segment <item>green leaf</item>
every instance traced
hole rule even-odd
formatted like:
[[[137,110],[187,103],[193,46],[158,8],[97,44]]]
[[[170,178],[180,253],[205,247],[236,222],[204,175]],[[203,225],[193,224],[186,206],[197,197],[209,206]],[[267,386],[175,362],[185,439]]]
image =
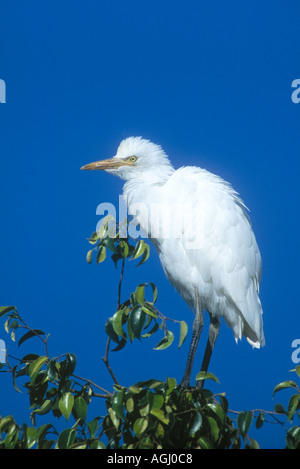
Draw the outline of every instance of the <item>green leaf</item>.
[[[105,331],[108,336],[115,342],[119,344],[119,340],[118,336],[114,330],[112,323],[112,318],[109,318],[106,322],[105,327]]]
[[[98,440],[96,440],[91,443],[91,449],[106,449],[105,444],[102,442]]]
[[[31,363],[39,357],[39,355],[30,353],[28,354],[27,354],[23,357],[21,361],[22,361],[22,363],[30,364]]]
[[[165,434],[165,431],[163,425],[160,424],[162,423],[158,423],[156,427],[155,433],[155,437],[159,440],[162,440]]]
[[[120,309],[122,310],[118,310],[113,316],[111,322],[114,332],[119,336],[123,337],[124,332],[122,327],[123,325],[123,321],[124,309]]]
[[[286,436],[286,440],[287,448],[290,449],[300,449],[300,427],[298,426],[293,426],[295,427],[290,428],[287,433]]]
[[[153,335],[159,328],[159,325],[156,321],[152,329],[147,333],[141,335],[141,337],[146,338],[147,338]],[[143,310],[144,312],[144,309]]]
[[[261,411],[257,417],[256,422],[256,428],[258,429],[262,427],[264,422],[265,417],[263,413]]]
[[[91,421],[87,423],[88,428],[90,435],[91,438],[94,438],[97,431],[99,419],[99,417],[96,417]]]
[[[37,445],[38,449],[42,447],[45,441],[44,439],[50,430],[50,429],[54,429],[52,430],[55,431],[55,429],[52,424],[45,424],[36,429],[36,435]]]
[[[50,399],[46,399],[43,403],[39,408],[34,410],[33,413],[39,415],[44,415],[48,413],[52,408],[52,402]]]
[[[225,396],[224,395],[220,395],[219,397],[221,406],[223,410],[223,411],[226,415],[228,411],[228,402]]]
[[[146,315],[139,304],[138,306],[133,307],[130,316],[129,321],[131,329],[132,332],[135,337],[140,338],[141,332],[143,328],[145,323]]]
[[[43,365],[48,361],[48,358],[45,356],[39,356],[36,360],[29,365],[28,372],[32,383],[34,384],[36,378]]]
[[[288,380],[288,381],[281,382],[281,383],[276,386],[275,387],[273,391],[273,396],[279,391],[283,389],[290,388],[298,389],[297,388],[297,384],[293,381]]]
[[[57,380],[58,376],[58,372],[56,360],[55,359],[51,359],[47,367],[47,376],[49,381],[54,382]]]
[[[148,304],[146,307],[145,304],[142,306],[142,310],[147,314],[156,319],[157,319],[158,316],[157,313],[152,310],[150,306],[149,308]]]
[[[209,423],[210,431],[212,437],[215,442],[216,442],[219,436],[220,430],[219,426],[215,418],[211,417],[207,417],[208,423]]]
[[[42,331],[38,329],[34,329],[29,331],[21,337],[18,343],[18,347],[19,346],[27,340],[33,337],[41,336],[46,334]]]
[[[147,315],[146,318],[145,322],[144,329],[147,329],[149,326],[153,318],[149,315]],[[142,308],[143,310],[143,305]],[[144,309],[143,311],[145,312]]]
[[[15,330],[18,328],[19,324],[17,320],[13,317],[11,318],[10,318],[5,322],[5,326],[4,326],[7,333],[12,329]]]
[[[0,308],[0,317],[12,311],[16,312],[16,308],[13,306],[3,306],[1,307]]]
[[[73,374],[74,370],[75,370],[76,364],[77,358],[76,360],[76,355],[72,353],[67,353],[66,356],[65,360],[63,360],[60,364],[60,372],[61,378],[66,379]]]
[[[132,294],[131,292],[130,298],[130,302],[131,300],[132,307],[137,306],[138,304],[135,293],[134,291]]]
[[[144,304],[145,285],[146,284],[140,284],[136,289],[135,293],[137,301],[142,305]]]
[[[196,411],[194,416],[193,417],[192,423],[189,430],[189,434],[190,436],[194,434],[201,428],[202,424],[202,416],[200,412]]]
[[[145,249],[145,242],[143,240],[139,240],[137,243],[135,248],[132,254],[132,259],[135,259],[141,256],[143,253]]]
[[[150,254],[150,249],[149,245],[145,244],[144,247],[144,251],[142,257],[140,261],[137,265],[138,266],[139,266],[145,263],[148,258],[149,258]]]
[[[134,408],[134,401],[132,397],[131,397],[127,399],[126,404],[125,406],[127,411],[129,412],[133,412]]]
[[[150,410],[150,404],[148,403],[143,406],[142,405],[139,409],[139,412],[142,417],[144,417],[148,415]]]
[[[86,262],[89,264],[93,263],[92,262],[92,256],[93,250],[89,250],[87,253],[86,258]]]
[[[207,404],[207,407],[217,416],[220,421],[221,425],[222,424],[224,423],[225,415],[222,407],[218,404],[214,402],[212,403]]]
[[[9,416],[2,418],[0,418],[0,436],[2,432],[8,432],[10,427],[13,425],[15,425],[15,421],[13,417],[10,414]]]
[[[72,375],[75,369],[77,360],[76,355],[73,353],[67,353],[66,355],[66,359],[68,362],[68,369],[69,375]]]
[[[58,440],[58,448],[61,449],[66,449],[70,447],[74,442],[76,437],[76,430],[74,429],[64,429],[60,434]]]
[[[209,439],[204,437],[200,437],[198,440],[198,444],[199,444],[201,449],[212,449],[213,447],[212,442],[211,444],[211,440],[210,442]]]
[[[212,373],[203,371],[200,371],[196,376],[196,381],[206,380],[210,379],[218,383],[219,383],[219,381],[217,377]]]
[[[78,441],[69,446],[69,449],[87,449],[88,443],[88,441]]]
[[[107,237],[103,239],[102,244],[106,247],[112,252],[115,254],[117,254],[117,250],[115,246],[115,244],[113,238],[109,237]]]
[[[285,414],[287,413],[283,405],[279,403],[277,403],[274,407],[274,411],[277,413]]]
[[[139,301],[141,305],[142,304],[147,303],[148,306],[150,306],[154,305],[157,299],[158,294],[156,285],[154,283],[150,282],[149,283],[141,284],[137,287],[137,291],[140,287],[142,289],[141,294],[142,292],[142,297]],[[145,287],[148,287],[150,284],[150,286],[152,290],[152,301],[145,301],[144,295]]]
[[[129,246],[126,240],[120,240],[119,244],[119,248],[120,252],[121,255],[124,259],[128,257],[129,253]]]
[[[118,345],[113,349],[111,350],[115,352],[120,350],[124,348],[127,342],[127,337],[125,333],[124,331],[124,335]]]
[[[133,432],[135,433],[136,437],[138,437],[143,433],[144,433],[146,429],[148,426],[148,421],[146,417],[141,417],[136,419],[133,425]]]
[[[4,442],[5,449],[14,449],[15,446],[17,442],[19,434],[19,432],[18,428],[16,424],[13,424],[9,429],[8,431],[5,439]]]
[[[175,388],[177,384],[176,379],[174,378],[167,378],[167,386],[166,395],[170,395]]]
[[[167,425],[169,424],[169,417],[166,417],[162,409],[152,408],[150,412],[153,416],[155,416],[158,420]]]
[[[111,215],[107,215],[101,220],[101,224],[99,221],[97,228],[99,226],[98,230],[97,231],[99,238],[103,238],[107,236],[108,226],[109,228],[109,222],[111,221],[115,222],[115,220],[113,216]],[[99,225],[100,223],[100,227]]]
[[[297,373],[298,377],[300,377],[300,365],[297,365],[294,371]]]
[[[97,253],[96,259],[96,263],[98,264],[104,261],[106,257],[106,248],[104,246],[100,246],[100,247]]]
[[[74,411],[77,419],[80,419],[85,420],[87,415],[88,406],[86,400],[81,396],[79,396],[75,399],[74,404]]]
[[[294,416],[294,414],[299,407],[300,394],[293,394],[289,400],[288,407],[288,414],[287,416],[288,420],[292,420]]]
[[[25,423],[23,426],[24,435],[26,444],[26,448],[29,449],[36,443],[36,429],[33,427],[28,427]]]
[[[113,396],[112,401],[112,407],[116,414],[120,419],[123,419],[124,418],[123,407],[123,403],[124,395],[125,391],[124,390],[120,392],[118,392]]]
[[[60,411],[67,421],[68,421],[73,408],[74,402],[74,397],[71,392],[65,392],[61,398],[59,400],[58,406]]]
[[[259,443],[254,439],[253,438],[249,438],[249,444],[250,442],[249,446],[247,445],[246,444],[246,449],[260,449]]]
[[[136,385],[131,386],[129,387],[129,391],[134,394],[139,394],[141,392],[142,388]]]
[[[152,405],[150,410],[155,409],[161,409],[164,403],[164,398],[163,396],[159,394],[155,394],[153,397]]]
[[[149,285],[151,286],[153,294],[152,304],[155,304],[156,301],[158,296],[158,291],[156,285],[154,283],[150,282]]]
[[[170,331],[168,330],[166,333],[165,337],[154,347],[154,350],[163,350],[169,347],[172,343],[174,339],[174,334]]]
[[[96,244],[99,239],[98,233],[96,232],[94,232],[88,240],[90,244]]]
[[[113,424],[117,431],[120,424],[120,420],[117,415],[115,411],[115,410],[110,407],[108,410],[109,415],[111,420]]]
[[[186,322],[182,320],[181,322],[180,320],[180,336],[178,348],[180,348],[184,342],[186,338],[188,330],[188,327]]]
[[[22,392],[18,387],[16,383],[17,369],[18,365],[15,365],[12,370],[13,380],[13,384],[14,388],[17,392],[22,393]]]
[[[164,383],[161,381],[159,381],[154,379],[150,379],[145,382],[145,386],[149,387],[151,389],[158,389],[159,391],[159,388],[164,389]]]
[[[243,411],[239,413],[237,420],[238,428],[240,433],[243,438],[245,438],[250,427],[252,423],[253,418],[253,414],[251,412]]]

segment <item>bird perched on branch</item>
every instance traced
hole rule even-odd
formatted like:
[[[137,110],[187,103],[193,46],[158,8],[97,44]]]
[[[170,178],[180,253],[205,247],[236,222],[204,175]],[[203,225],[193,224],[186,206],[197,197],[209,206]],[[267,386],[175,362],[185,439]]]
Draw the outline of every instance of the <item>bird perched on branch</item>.
[[[262,309],[259,297],[259,285],[261,277],[261,257],[245,205],[230,185],[219,177],[201,168],[189,166],[175,170],[166,154],[160,146],[140,137],[131,137],[122,141],[114,157],[82,166],[82,170],[104,170],[125,180],[123,191],[129,214],[134,216],[142,229],[155,245],[163,268],[168,279],[195,314],[192,339],[184,375],[181,384],[185,387],[189,386],[193,363],[204,322],[203,311],[207,311],[210,318],[209,335],[201,369],[206,372],[219,331],[221,317],[232,330],[236,341],[244,336],[253,347],[259,348],[265,344],[262,317]]]

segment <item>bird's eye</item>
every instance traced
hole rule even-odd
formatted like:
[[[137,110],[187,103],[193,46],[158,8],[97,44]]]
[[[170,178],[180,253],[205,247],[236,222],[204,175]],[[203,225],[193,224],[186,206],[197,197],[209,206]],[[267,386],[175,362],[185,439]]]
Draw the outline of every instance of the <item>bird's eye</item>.
[[[135,156],[131,156],[128,158],[131,163],[133,163],[137,161],[137,157]]]

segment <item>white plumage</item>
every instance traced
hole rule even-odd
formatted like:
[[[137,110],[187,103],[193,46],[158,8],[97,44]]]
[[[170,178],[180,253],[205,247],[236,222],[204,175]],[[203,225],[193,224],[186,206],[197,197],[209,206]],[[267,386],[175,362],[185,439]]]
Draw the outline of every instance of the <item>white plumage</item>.
[[[264,339],[261,304],[259,298],[259,286],[261,275],[261,257],[245,205],[230,185],[219,177],[203,169],[196,167],[183,167],[175,171],[168,158],[161,147],[139,137],[131,137],[122,141],[114,158],[85,165],[82,169],[103,169],[126,180],[123,190],[129,213],[135,217],[143,230],[149,237],[157,249],[162,266],[169,280],[194,312],[204,310],[210,312],[211,322],[218,323],[218,318],[223,317],[233,332],[236,341],[244,336],[252,346],[258,348],[264,345]],[[183,384],[188,385],[191,369],[185,379]],[[200,321],[200,333],[204,324]]]

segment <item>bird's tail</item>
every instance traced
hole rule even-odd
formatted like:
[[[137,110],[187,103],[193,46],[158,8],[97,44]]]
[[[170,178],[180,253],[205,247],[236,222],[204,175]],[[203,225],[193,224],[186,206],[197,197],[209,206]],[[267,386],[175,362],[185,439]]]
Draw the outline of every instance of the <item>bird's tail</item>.
[[[261,304],[256,287],[253,282],[249,288],[245,299],[241,305],[234,301],[229,293],[223,288],[223,292],[229,302],[228,308],[232,312],[226,315],[225,320],[229,326],[233,331],[236,342],[244,336],[251,345],[252,347],[257,348],[263,347],[265,344],[262,315],[263,313]],[[236,321],[236,315],[238,315],[238,321]]]

